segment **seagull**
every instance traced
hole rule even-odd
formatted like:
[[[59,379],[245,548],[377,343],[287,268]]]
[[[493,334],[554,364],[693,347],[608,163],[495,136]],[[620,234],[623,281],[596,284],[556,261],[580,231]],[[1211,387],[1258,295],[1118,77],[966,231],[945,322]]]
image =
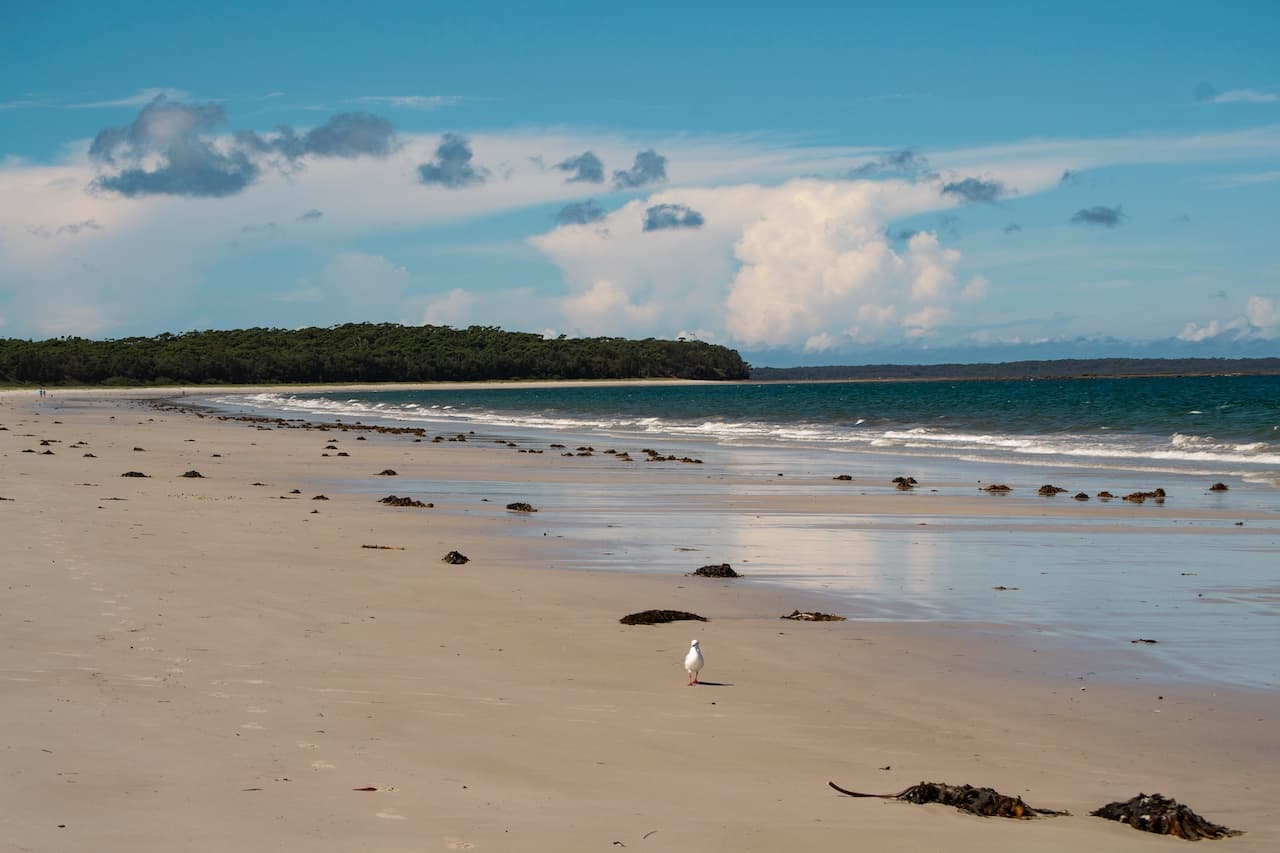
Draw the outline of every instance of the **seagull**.
[[[692,686],[698,684],[698,675],[704,664],[704,660],[697,638],[691,641],[690,648],[685,658],[684,663],[685,668],[690,677],[689,685]]]

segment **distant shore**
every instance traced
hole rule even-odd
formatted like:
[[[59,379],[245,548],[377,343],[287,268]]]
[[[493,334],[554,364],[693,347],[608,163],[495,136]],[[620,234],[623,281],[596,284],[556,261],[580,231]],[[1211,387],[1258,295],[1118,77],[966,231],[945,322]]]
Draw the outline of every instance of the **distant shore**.
[[[751,370],[751,381],[816,381],[839,382],[866,381],[987,381],[1116,379],[1280,375],[1280,358],[1217,359],[1213,358],[1152,359],[1104,358],[1100,359],[1074,359],[1034,360],[998,363],[958,363],[927,365],[892,364],[858,365],[835,365],[783,368],[756,367]]]

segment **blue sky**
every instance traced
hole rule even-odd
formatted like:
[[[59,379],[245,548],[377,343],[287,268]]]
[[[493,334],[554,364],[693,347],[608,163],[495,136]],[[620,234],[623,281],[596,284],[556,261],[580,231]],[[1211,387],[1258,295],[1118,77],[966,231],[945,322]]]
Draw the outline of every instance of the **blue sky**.
[[[754,365],[1124,355],[1274,355],[1280,352],[1280,255],[1274,235],[1280,199],[1280,7],[1270,3],[917,4],[865,8],[802,3],[648,4],[615,10],[601,4],[226,4],[206,8],[157,3],[7,8],[0,62],[0,335],[113,337],[204,328],[324,325],[350,321],[495,325],[550,334],[697,337],[737,347]]]

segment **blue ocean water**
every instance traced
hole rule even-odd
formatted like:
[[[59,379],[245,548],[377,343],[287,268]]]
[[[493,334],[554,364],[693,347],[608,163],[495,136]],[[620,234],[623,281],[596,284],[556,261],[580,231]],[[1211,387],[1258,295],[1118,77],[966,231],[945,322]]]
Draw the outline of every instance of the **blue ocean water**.
[[[1065,643],[1098,663],[1077,675],[1125,680],[1176,680],[1280,690],[1280,397],[1280,376],[1051,381],[828,383],[456,388],[425,391],[232,394],[212,398],[222,408],[313,420],[393,424],[517,441],[523,446],[581,443],[637,451],[645,447],[704,458],[706,465],[665,467],[660,485],[596,486],[582,476],[501,482],[432,479],[403,469],[396,490],[436,502],[436,513],[497,511],[511,500],[532,500],[543,511],[512,528],[532,536],[552,535],[567,544],[559,567],[687,572],[706,562],[731,562],[755,581],[786,586],[813,607],[828,599],[854,618],[924,620],[1009,626],[1030,644]],[[1048,481],[1090,494],[1166,488],[1169,501],[1126,513],[1119,505],[1056,499],[1062,512],[1044,513],[1035,487]],[[977,483],[998,480],[1016,486],[1009,497],[992,497],[1009,513],[931,514],[929,494],[975,497]],[[879,494],[875,513],[802,509],[794,502],[837,487],[835,472],[852,473],[857,494]],[[888,481],[899,473],[918,477],[921,490],[899,493]],[[1207,491],[1216,480],[1231,485],[1225,494]],[[372,493],[386,488],[372,477],[362,488]],[[565,465],[546,455],[549,472]]]
[[[495,430],[552,430],[583,436],[661,436],[728,446],[818,449],[1055,466],[1120,468],[1230,475],[1280,487],[1280,375],[1047,381],[1004,381],[584,386],[563,388],[508,386],[480,389],[290,395],[273,393],[236,397],[225,402],[264,410],[390,422],[414,422],[456,429]]]

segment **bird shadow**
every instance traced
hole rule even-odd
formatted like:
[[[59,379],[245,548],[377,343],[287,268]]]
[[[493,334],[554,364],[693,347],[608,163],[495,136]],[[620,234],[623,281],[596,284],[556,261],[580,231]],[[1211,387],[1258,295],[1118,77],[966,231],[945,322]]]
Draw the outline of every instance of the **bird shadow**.
[[[733,683],[700,681],[695,684],[690,686],[719,687],[725,687],[734,686]]]

